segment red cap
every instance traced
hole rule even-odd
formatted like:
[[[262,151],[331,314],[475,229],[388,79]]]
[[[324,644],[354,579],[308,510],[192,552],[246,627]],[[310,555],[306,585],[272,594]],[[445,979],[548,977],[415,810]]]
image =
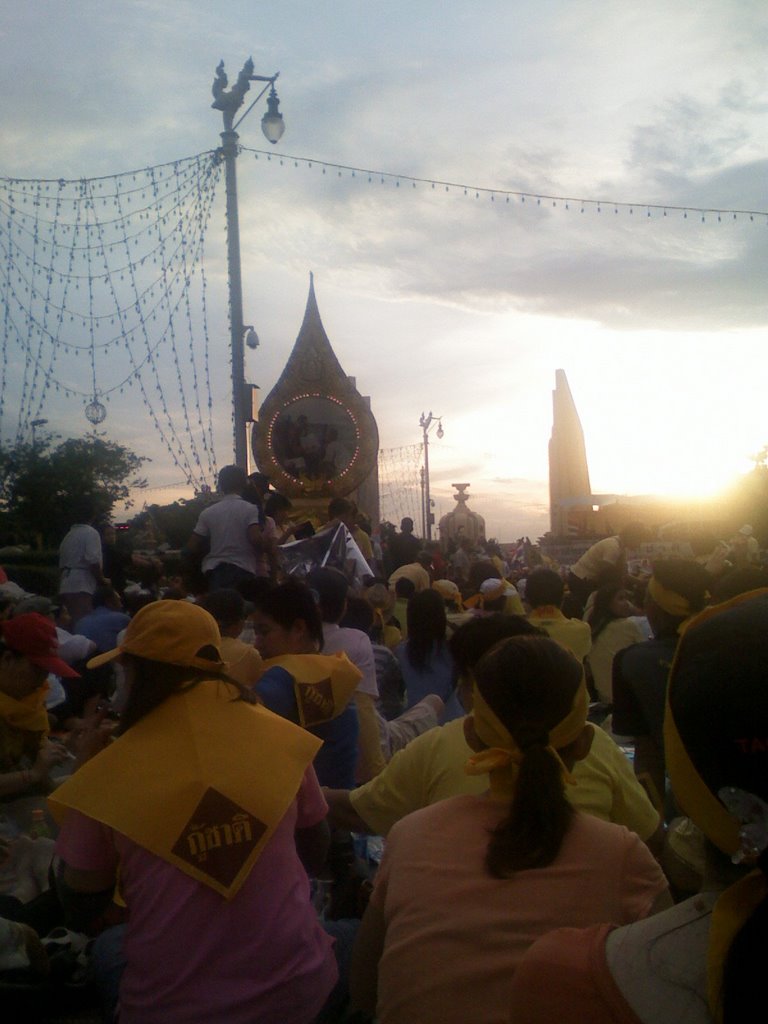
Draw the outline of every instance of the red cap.
[[[7,647],[12,651],[27,658],[31,663],[59,676],[72,678],[80,675],[58,657],[58,640],[55,626],[51,620],[35,612],[31,612],[0,622],[0,633]]]

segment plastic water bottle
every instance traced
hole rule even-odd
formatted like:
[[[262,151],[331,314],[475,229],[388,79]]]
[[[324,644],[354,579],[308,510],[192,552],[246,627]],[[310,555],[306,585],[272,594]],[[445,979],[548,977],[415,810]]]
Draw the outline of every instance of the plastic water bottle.
[[[45,811],[41,808],[37,808],[32,810],[29,834],[33,839],[44,838],[50,838],[51,835],[49,827],[45,818]]]

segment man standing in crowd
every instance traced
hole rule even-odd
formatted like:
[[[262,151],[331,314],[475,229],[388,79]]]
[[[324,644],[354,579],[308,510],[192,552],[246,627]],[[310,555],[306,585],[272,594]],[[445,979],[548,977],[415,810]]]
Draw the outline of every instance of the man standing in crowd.
[[[101,537],[92,524],[95,518],[95,510],[90,499],[83,498],[74,511],[75,521],[62,541],[59,550],[60,587],[59,592],[74,626],[78,620],[91,611],[93,606],[93,595],[98,586],[110,586],[110,581],[103,576]]]
[[[592,545],[572,567],[568,579],[570,593],[583,611],[590,594],[601,586],[613,582],[621,583],[627,571],[627,551],[638,547],[647,538],[648,530],[642,523],[632,522],[624,526],[617,535],[605,538]]]
[[[203,510],[191,536],[188,546],[191,554],[202,555],[208,543],[208,551],[202,556],[202,571],[208,582],[209,590],[236,588],[238,583],[250,580],[259,575],[260,556],[263,551],[265,543],[259,523],[259,508],[242,497],[247,481],[245,471],[237,465],[224,466],[218,475],[218,487],[223,496],[218,502]]]
[[[401,520],[400,533],[395,533],[390,539],[388,549],[388,570],[390,575],[401,566],[415,562],[422,545],[420,541],[414,534],[414,523],[410,517],[406,517]]]

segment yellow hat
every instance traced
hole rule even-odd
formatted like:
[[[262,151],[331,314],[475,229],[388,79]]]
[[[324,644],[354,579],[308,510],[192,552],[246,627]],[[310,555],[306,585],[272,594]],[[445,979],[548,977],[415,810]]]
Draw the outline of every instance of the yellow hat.
[[[124,654],[130,654],[147,659],[180,666],[221,671],[225,668],[220,649],[221,638],[218,626],[214,618],[203,608],[185,601],[162,600],[147,605],[136,614],[127,627],[123,640],[115,649],[88,660],[88,668],[98,667]],[[217,659],[197,657],[203,647],[215,647]]]

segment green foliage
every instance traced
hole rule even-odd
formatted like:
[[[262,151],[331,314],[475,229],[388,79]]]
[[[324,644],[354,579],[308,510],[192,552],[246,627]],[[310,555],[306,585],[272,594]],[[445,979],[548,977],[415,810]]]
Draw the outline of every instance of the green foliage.
[[[72,523],[83,520],[89,508],[95,517],[107,518],[118,502],[130,505],[130,489],[146,487],[146,481],[137,477],[142,465],[149,460],[95,432],[83,438],[72,438],[57,444],[54,435],[38,436],[33,443],[24,442],[11,446],[0,445],[0,512],[5,542],[46,541],[55,546]]]
[[[167,542],[173,550],[185,547],[194,528],[201,511],[211,503],[213,496],[207,493],[188,500],[183,499],[164,506],[153,504],[133,518],[130,522],[131,530],[146,531],[152,533],[158,543]]]
[[[10,565],[3,559],[3,564],[9,579],[16,583],[27,592],[46,596],[53,599],[57,596],[60,579],[60,572],[57,565],[45,567],[39,565],[21,564]]]

